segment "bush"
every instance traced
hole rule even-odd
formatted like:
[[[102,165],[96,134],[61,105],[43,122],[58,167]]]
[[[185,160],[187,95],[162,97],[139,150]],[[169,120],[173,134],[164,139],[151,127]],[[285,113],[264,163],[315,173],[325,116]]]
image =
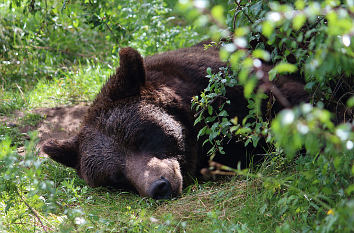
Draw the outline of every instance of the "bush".
[[[216,153],[223,154],[223,141],[236,140],[243,140],[246,145],[251,143],[256,147],[260,138],[266,138],[270,148],[275,147],[269,154],[283,154],[290,169],[282,169],[281,176],[264,176],[261,169],[259,175],[229,168],[237,173],[262,178],[265,191],[265,199],[276,206],[266,204],[261,210],[262,214],[268,212],[284,220],[278,232],[290,232],[292,228],[304,231],[311,229],[322,232],[351,232],[354,228],[353,220],[350,213],[354,211],[352,198],[354,169],[353,158],[354,125],[353,120],[353,45],[352,40],[354,27],[352,17],[354,6],[350,1],[325,1],[321,3],[314,1],[229,1],[229,9],[219,5],[208,6],[207,1],[181,1],[179,7],[183,11],[187,11],[190,20],[200,26],[209,26],[210,35],[215,39],[228,38],[221,43],[220,57],[231,65],[227,73],[224,68],[217,74],[208,73],[209,85],[200,96],[194,97],[193,106],[197,113],[196,124],[202,124],[198,136],[206,136],[204,142],[212,145],[209,153],[212,159]],[[304,104],[295,108],[282,110],[272,121],[263,117],[260,113],[260,106],[265,93],[256,87],[258,80],[266,81],[274,79],[277,75],[286,73],[301,78],[306,82],[306,89],[311,95],[311,104]],[[244,94],[249,102],[249,115],[244,119],[232,119],[224,109],[225,104],[232,104],[225,98],[226,88],[237,84],[244,86]],[[272,162],[264,162],[268,165],[277,162],[272,167],[275,171],[285,160],[273,156]],[[295,226],[287,216],[296,216],[305,220],[302,226]],[[265,64],[274,64],[274,68],[266,74],[257,71]],[[211,104],[216,99],[225,99],[218,109],[213,109]],[[306,156],[296,156],[304,147]],[[282,107],[288,107],[287,101],[281,101]]]

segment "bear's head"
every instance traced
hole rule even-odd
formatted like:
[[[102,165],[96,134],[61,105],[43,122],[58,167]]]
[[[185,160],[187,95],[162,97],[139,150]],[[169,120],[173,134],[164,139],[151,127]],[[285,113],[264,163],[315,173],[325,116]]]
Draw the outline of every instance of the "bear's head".
[[[177,112],[166,107],[170,104],[176,106],[173,100],[178,99],[170,89],[163,85],[157,85],[159,78],[152,78],[146,79],[147,73],[151,76],[161,75],[159,72],[146,71],[143,59],[137,51],[131,48],[125,48],[120,51],[120,66],[115,73],[106,83],[89,109],[84,119],[79,133],[73,137],[65,140],[49,139],[42,147],[43,151],[54,160],[77,170],[79,175],[91,186],[111,186],[121,188],[134,188],[140,195],[160,199],[164,199],[181,194],[183,179],[182,174],[193,173],[194,167],[190,161],[196,158],[195,139],[190,136],[185,126],[176,114],[170,112]]]

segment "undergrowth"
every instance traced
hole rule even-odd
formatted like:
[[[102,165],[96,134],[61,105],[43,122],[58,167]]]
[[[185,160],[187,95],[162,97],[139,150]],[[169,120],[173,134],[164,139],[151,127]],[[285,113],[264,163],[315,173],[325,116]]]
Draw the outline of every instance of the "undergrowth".
[[[189,46],[198,42],[203,38],[188,25],[181,26],[176,23],[177,19],[171,14],[171,10],[162,0],[146,1],[137,1],[134,5],[129,1],[75,1],[71,3],[51,1],[15,1],[9,0],[0,3],[0,81],[0,115],[8,114],[20,109],[29,109],[40,106],[53,106],[57,104],[74,104],[79,102],[92,100],[99,89],[119,63],[118,54],[120,48],[128,46],[137,48],[145,56],[159,52]]]
[[[208,34],[214,39],[229,37],[221,45],[221,58],[229,61],[231,66],[217,74],[207,73],[211,83],[201,96],[194,98],[194,106],[200,112],[195,123],[204,124],[200,133],[212,147],[209,154],[222,153],[223,140],[242,139],[247,144],[257,145],[262,136],[270,144],[267,158],[263,163],[248,170],[227,169],[235,176],[201,184],[197,180],[190,186],[185,188],[181,197],[167,201],[157,201],[120,190],[88,187],[73,171],[41,156],[36,146],[38,139],[35,133],[22,133],[21,128],[28,126],[35,127],[45,116],[29,113],[18,119],[17,124],[0,121],[0,231],[5,232],[293,232],[354,232],[354,193],[353,134],[352,109],[354,105],[352,83],[353,70],[353,29],[352,16],[354,7],[351,1],[262,1],[179,1],[180,17],[169,8],[175,6],[175,1],[137,1],[132,6],[131,1],[20,1],[8,0],[0,3],[0,116],[9,117],[17,111],[25,112],[36,107],[66,105],[91,101],[118,64],[117,53],[122,46],[133,46],[145,55],[191,45],[205,38],[196,32]],[[266,76],[271,79],[282,73],[293,73],[304,79],[307,89],[312,95],[312,103],[283,111],[271,121],[260,116],[260,105],[264,96],[255,83],[263,77],[256,69],[268,62],[276,65]],[[227,100],[217,110],[209,106],[213,99],[225,95],[225,86],[244,85],[245,95],[249,100],[250,113],[246,119],[230,119],[223,107],[228,104]],[[191,25],[203,27],[198,29]]]

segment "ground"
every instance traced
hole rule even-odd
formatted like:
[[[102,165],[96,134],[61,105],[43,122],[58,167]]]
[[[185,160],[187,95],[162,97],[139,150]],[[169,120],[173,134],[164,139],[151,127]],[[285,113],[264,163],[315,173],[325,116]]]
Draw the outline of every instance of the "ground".
[[[0,123],[5,123],[8,127],[19,126],[22,133],[26,133],[30,131],[37,130],[38,132],[39,142],[36,147],[41,148],[44,141],[50,138],[61,139],[69,138],[78,132],[83,115],[85,114],[88,108],[87,104],[82,103],[82,104],[70,106],[63,106],[51,108],[39,108],[35,109],[30,112],[32,114],[38,114],[44,118],[37,124],[33,126],[29,125],[19,125],[19,120],[25,116],[24,112],[16,111],[12,116],[0,116]],[[41,155],[45,155],[45,154],[41,152]]]

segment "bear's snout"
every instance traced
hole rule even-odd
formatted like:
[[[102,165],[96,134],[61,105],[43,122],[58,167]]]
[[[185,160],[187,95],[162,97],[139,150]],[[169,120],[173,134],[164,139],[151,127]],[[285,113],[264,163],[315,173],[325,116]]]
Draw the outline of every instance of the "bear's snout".
[[[140,195],[150,197],[156,199],[168,199],[181,194],[183,184],[183,180],[179,163],[175,158],[167,158],[163,159],[152,156],[153,155],[143,154],[139,155],[135,154],[126,159],[125,174],[128,180],[134,187],[138,191]]]
[[[172,190],[171,183],[166,179],[162,176],[161,178],[155,181],[151,184],[149,189],[148,191],[148,195],[154,199],[170,199],[172,196]]]

